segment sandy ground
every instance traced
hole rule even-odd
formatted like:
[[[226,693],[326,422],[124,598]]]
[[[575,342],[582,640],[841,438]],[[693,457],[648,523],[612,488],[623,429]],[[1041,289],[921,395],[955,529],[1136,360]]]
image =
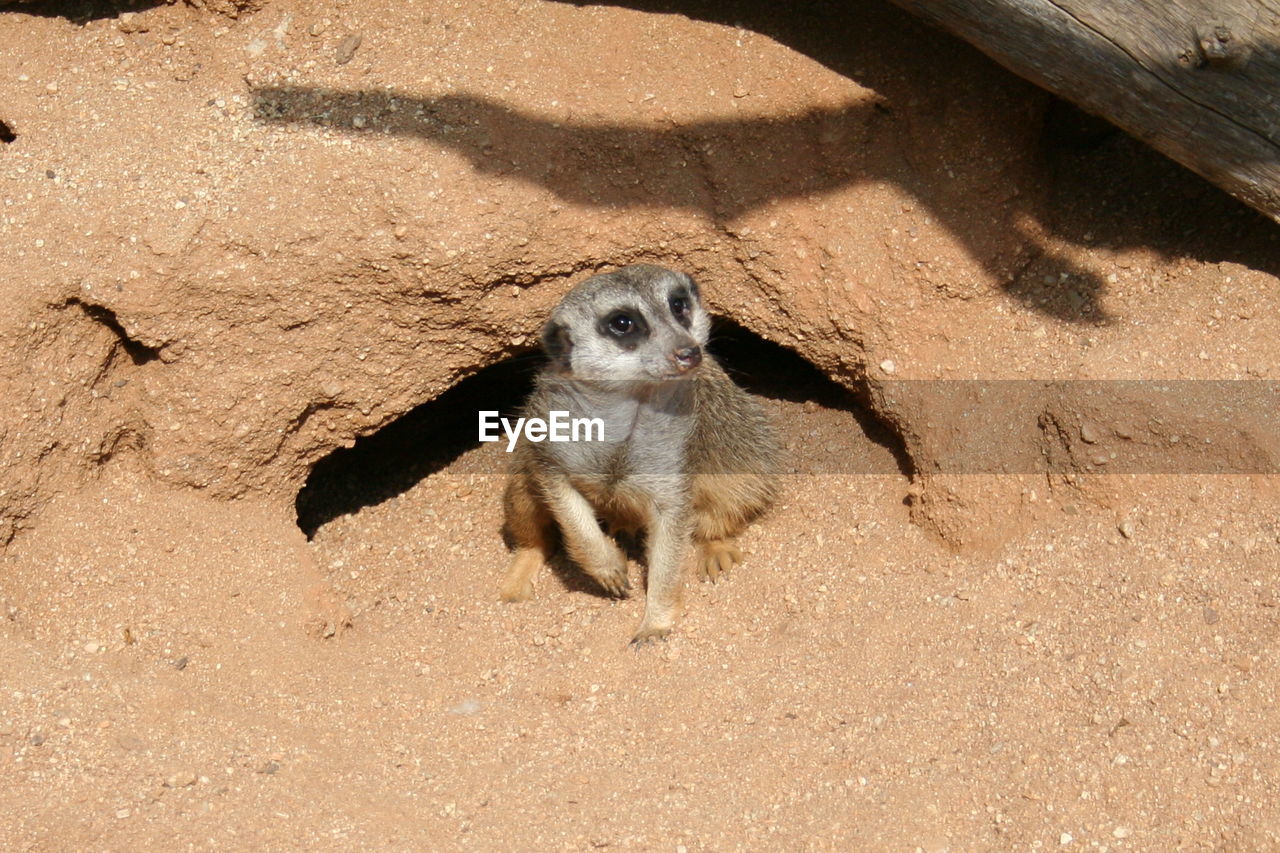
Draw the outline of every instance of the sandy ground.
[[[1121,515],[1038,495],[1046,523],[992,554],[954,557],[908,522],[901,474],[824,474],[833,454],[859,454],[892,472],[895,460],[821,389],[793,389],[769,406],[788,446],[790,470],[778,508],[745,538],[748,561],[719,585],[690,584],[685,622],[669,642],[636,650],[626,645],[642,602],[602,598],[574,578],[542,577],[534,602],[512,606],[495,601],[506,554],[498,537],[500,448],[471,449],[403,491],[320,526],[311,545],[274,541],[270,526],[230,505],[154,491],[123,469],[60,507],[50,522],[14,546],[8,565],[48,567],[37,587],[6,584],[0,767],[7,842],[13,849],[156,848],[416,849],[431,848],[813,849],[1266,848],[1276,841],[1278,749],[1275,722],[1278,607],[1276,503],[1270,486],[1242,476],[1104,478]],[[293,560],[307,547],[352,609],[353,627],[330,641],[308,640],[288,622],[298,595],[272,582],[280,561]]]

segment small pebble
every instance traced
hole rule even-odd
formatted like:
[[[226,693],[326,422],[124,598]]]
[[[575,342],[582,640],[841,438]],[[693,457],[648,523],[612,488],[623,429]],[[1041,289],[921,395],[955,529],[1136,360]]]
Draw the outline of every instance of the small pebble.
[[[1130,519],[1126,519],[1119,522],[1118,529],[1122,536],[1127,539],[1132,539],[1136,531],[1134,523]]]
[[[893,374],[896,370],[896,365],[894,361],[890,359],[886,359],[880,363],[880,367],[883,372],[887,374]]]
[[[197,778],[193,772],[189,771],[182,771],[169,775],[164,782],[164,787],[171,788],[178,788],[191,786],[196,784]]]
[[[340,65],[349,63],[362,42],[362,36],[358,34],[352,34],[343,39],[337,47],[335,55],[336,63]]]
[[[1205,624],[1210,625],[1216,625],[1220,620],[1220,614],[1215,608],[1208,606],[1203,608],[1202,614]]]
[[[146,749],[146,743],[140,738],[134,735],[126,733],[121,733],[116,738],[116,742],[118,746],[127,751],[141,751]]]
[[[1127,827],[1123,826],[1116,826],[1112,833],[1113,837],[1120,839],[1128,838],[1131,834],[1131,830]]]

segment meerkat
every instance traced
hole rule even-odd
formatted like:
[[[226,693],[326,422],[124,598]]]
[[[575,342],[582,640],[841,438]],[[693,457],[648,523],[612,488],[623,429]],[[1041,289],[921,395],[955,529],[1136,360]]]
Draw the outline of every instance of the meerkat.
[[[644,615],[633,644],[667,636],[677,619],[686,556],[692,544],[700,576],[713,582],[743,559],[734,539],[769,507],[776,494],[779,448],[760,403],[734,383],[706,349],[711,322],[695,282],[686,274],[651,265],[631,265],[583,280],[564,297],[543,327],[542,343],[547,359],[522,414],[545,419],[554,410],[603,422],[603,435],[592,441],[533,442],[522,436],[515,447],[504,499],[505,531],[515,551],[500,592],[505,601],[521,601],[532,597],[534,578],[562,543],[570,558],[608,593],[623,598],[629,591],[627,559],[613,535],[642,533],[646,547],[647,581]]]

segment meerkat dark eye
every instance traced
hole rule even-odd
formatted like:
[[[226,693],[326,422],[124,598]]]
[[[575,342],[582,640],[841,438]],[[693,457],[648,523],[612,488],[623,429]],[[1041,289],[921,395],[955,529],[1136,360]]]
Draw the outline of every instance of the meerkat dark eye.
[[[611,333],[619,337],[626,336],[636,329],[636,321],[629,315],[625,313],[617,313],[608,318],[606,323],[607,327]]]
[[[669,305],[673,315],[678,319],[682,319],[688,316],[691,311],[691,302],[689,298],[682,294],[672,295],[669,301]]]

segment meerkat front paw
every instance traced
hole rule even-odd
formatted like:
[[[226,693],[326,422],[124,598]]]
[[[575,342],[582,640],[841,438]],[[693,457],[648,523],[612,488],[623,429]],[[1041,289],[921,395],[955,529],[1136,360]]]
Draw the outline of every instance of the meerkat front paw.
[[[645,622],[636,632],[630,642],[630,646],[637,647],[661,640],[665,640],[671,632],[673,626],[652,624]]]
[[[703,580],[717,581],[721,575],[727,572],[742,560],[742,552],[732,540],[721,539],[703,542],[699,544],[697,562],[699,574]]]
[[[585,570],[609,595],[620,598],[626,598],[630,591],[627,562],[623,553],[615,547],[605,560],[598,566],[584,565]]]

